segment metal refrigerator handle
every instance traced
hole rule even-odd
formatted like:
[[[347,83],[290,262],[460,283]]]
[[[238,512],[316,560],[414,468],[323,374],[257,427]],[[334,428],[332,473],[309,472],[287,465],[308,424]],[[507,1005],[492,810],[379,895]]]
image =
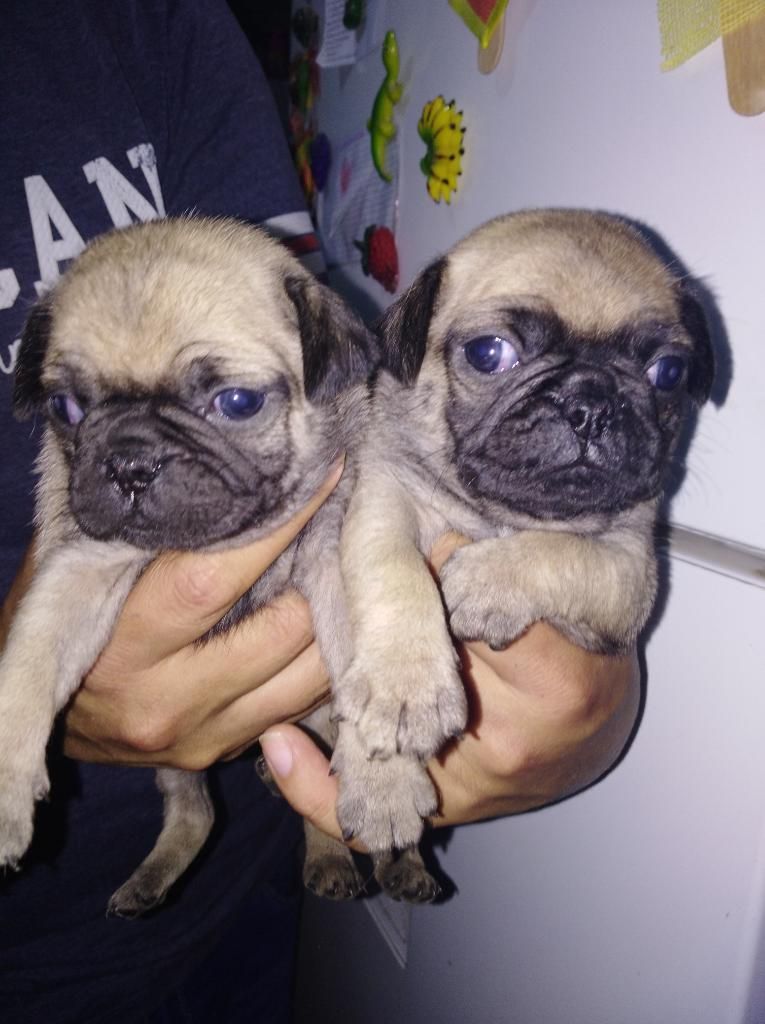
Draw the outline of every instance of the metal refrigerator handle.
[[[671,557],[738,580],[744,583],[765,589],[765,550],[715,536],[674,524],[664,524],[659,529],[659,548]]]

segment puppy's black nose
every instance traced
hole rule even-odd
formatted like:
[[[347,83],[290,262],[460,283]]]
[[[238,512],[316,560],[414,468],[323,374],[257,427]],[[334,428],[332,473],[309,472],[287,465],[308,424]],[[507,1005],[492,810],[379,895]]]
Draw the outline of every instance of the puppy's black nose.
[[[598,389],[582,389],[567,397],[564,404],[564,413],[576,434],[584,440],[594,439],[600,436],[608,424],[612,421],[614,414],[614,404],[610,397],[606,396]]]
[[[161,463],[148,453],[136,454],[126,454],[114,453],[103,461],[106,477],[114,482],[122,493],[127,496],[135,496],[144,492],[151,484],[161,467]]]

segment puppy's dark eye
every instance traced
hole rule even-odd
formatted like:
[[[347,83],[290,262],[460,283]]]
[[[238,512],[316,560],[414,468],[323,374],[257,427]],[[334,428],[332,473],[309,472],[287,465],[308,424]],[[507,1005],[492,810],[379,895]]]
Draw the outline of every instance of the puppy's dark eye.
[[[68,393],[55,393],[49,399],[49,407],[53,415],[61,422],[70,426],[78,424],[85,417],[85,412],[74,396]]]
[[[213,400],[212,406],[217,413],[225,418],[233,420],[242,420],[254,416],[261,408],[265,399],[265,393],[242,388],[229,388],[218,393]]]
[[[659,359],[648,368],[647,375],[652,384],[660,391],[672,391],[676,389],[682,380],[686,364],[684,359],[680,356],[674,355],[668,355]]]
[[[464,345],[464,351],[467,361],[478,371],[485,374],[492,374],[503,373],[517,365],[519,361],[518,353],[510,341],[502,337],[486,335],[475,338]]]

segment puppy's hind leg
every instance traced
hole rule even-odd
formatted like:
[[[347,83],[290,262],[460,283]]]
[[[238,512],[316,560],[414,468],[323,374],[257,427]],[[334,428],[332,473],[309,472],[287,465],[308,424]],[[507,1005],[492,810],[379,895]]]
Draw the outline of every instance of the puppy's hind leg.
[[[304,823],[306,846],[306,852],[303,870],[303,880],[306,887],[319,896],[335,900],[354,899],[364,887],[364,880],[355,863],[351,852],[345,845],[322,832],[306,821]]]
[[[128,880],[114,893],[109,902],[108,913],[124,917],[137,917],[156,907],[163,902],[171,886],[178,880],[200,851],[206,841],[214,821],[214,810],[203,772],[194,772],[177,769],[163,768],[156,772],[157,785],[164,798],[164,819],[162,829],[153,849]]]
[[[357,868],[350,850],[341,842],[329,836],[304,819],[305,852],[302,875],[304,886],[318,896],[336,900],[352,899],[357,896],[364,886],[364,880]],[[280,797],[280,792],[263,757],[256,762],[256,771],[261,780],[275,796]]]
[[[441,894],[441,886],[428,872],[418,848],[413,846],[402,851],[397,855],[391,850],[372,855],[375,878],[385,893],[393,899],[412,903],[431,902]]]
[[[336,900],[353,899],[364,889],[365,881],[354,861],[353,855],[346,845],[323,832],[304,819],[305,853],[303,869],[303,880],[305,887],[320,897]],[[303,723],[315,741],[323,742],[325,746],[331,746],[336,734],[336,726],[330,720],[330,705],[325,705],[312,713]]]

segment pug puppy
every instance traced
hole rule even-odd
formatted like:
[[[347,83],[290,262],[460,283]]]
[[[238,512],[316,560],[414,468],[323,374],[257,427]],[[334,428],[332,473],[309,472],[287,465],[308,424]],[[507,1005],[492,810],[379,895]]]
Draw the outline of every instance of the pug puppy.
[[[31,315],[21,343],[15,388],[18,415],[43,414],[46,418],[37,501],[38,548],[35,577],[17,612],[0,664],[0,865],[16,866],[32,839],[35,803],[47,794],[46,747],[55,719],[103,649],[134,581],[161,549],[207,549],[247,544],[287,521],[316,490],[341,452],[348,453],[342,481],[299,537],[215,628],[225,631],[291,584],[309,599],[321,651],[332,676],[348,666],[338,549],[340,523],[356,471],[354,448],[365,427],[368,377],[377,352],[374,338],[336,295],[318,283],[284,248],[261,231],[234,221],[188,218],[153,222],[110,233],[93,242]],[[162,768],[156,778],[164,799],[164,825],[152,853],[111,899],[110,911],[130,917],[156,906],[202,847],[214,816],[203,774]],[[305,879],[326,895],[353,896],[362,883],[346,848],[309,834]]]
[[[478,229],[426,269],[380,322],[384,366],[376,381],[370,426],[340,543],[355,656],[337,686],[334,709],[341,722],[333,762],[340,775],[339,820],[345,831],[385,854],[380,872],[395,870],[402,890],[426,892],[433,883],[416,851],[424,819],[437,811],[438,797],[423,764],[465,729],[468,708],[452,641],[484,641],[501,650],[542,619],[588,651],[616,654],[629,651],[649,616],[656,594],[654,527],[659,500],[689,409],[706,401],[713,380],[713,355],[706,319],[692,282],[671,272],[635,228],[617,217],[587,211],[537,210],[502,216]],[[440,592],[423,558],[446,530],[456,530],[474,542],[455,551],[440,572]],[[406,851],[397,861],[388,853],[393,847]]]

